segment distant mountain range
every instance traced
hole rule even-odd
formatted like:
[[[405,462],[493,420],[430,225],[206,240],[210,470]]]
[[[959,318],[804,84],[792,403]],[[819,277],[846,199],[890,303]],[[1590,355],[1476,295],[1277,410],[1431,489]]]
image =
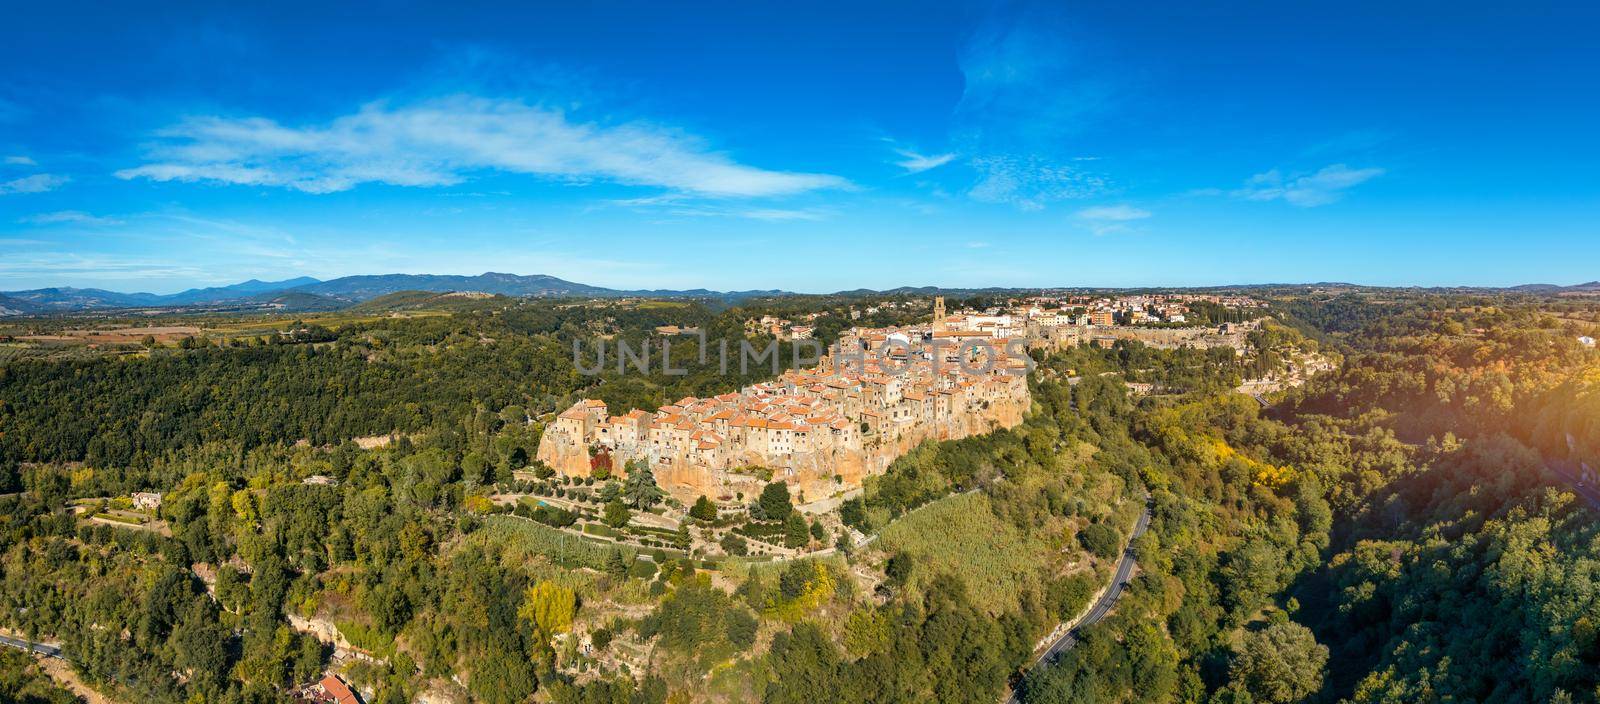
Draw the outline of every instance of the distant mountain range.
[[[619,290],[573,282],[546,275],[520,275],[490,272],[475,276],[411,274],[355,275],[324,281],[308,277],[269,282],[254,279],[229,286],[189,289],[175,294],[125,293],[105,290],[62,287],[0,292],[0,316],[120,309],[218,307],[259,307],[301,310],[340,308],[403,291],[444,292],[473,292],[518,297],[620,297],[633,296],[737,299],[788,293],[780,290],[720,292],[703,289],[679,290]]]
[[[105,290],[62,287],[0,292],[0,316],[31,315],[121,309],[189,308],[224,310],[268,309],[302,311],[339,309],[399,292],[471,292],[517,297],[674,297],[734,300],[755,297],[790,295],[782,289],[720,292],[704,289],[676,290],[619,290],[573,282],[546,275],[520,275],[490,272],[475,276],[411,274],[357,275],[322,281],[308,276],[276,281],[251,280],[227,286],[190,289],[175,294],[125,293]],[[907,286],[883,291],[866,289],[840,292],[836,295],[896,294],[901,295],[966,295],[1023,290],[999,287],[967,289]],[[1540,295],[1600,292],[1600,280],[1576,285],[1528,284],[1500,290]],[[1310,286],[1360,287],[1352,284],[1314,284]]]
[[[34,304],[4,295],[0,295],[0,317],[6,316],[23,315],[38,312],[37,308]]]
[[[1585,283],[1569,286],[1563,286],[1548,284],[1528,284],[1512,287],[1508,290],[1519,292],[1541,294],[1580,293],[1593,292],[1600,292],[1600,281],[1592,281]]]
[[[63,287],[46,288],[20,291],[0,292],[0,306],[7,306],[6,301],[16,301],[24,312],[50,312],[118,308],[177,307],[244,300],[254,296],[288,290],[307,285],[321,283],[316,279],[307,276],[276,282],[265,282],[254,279],[230,286],[192,289],[170,295],[159,295],[147,293],[124,293],[92,288],[86,289]]]
[[[177,305],[211,303],[235,300],[245,297],[294,289],[321,283],[318,279],[310,277],[298,277],[281,281],[267,282],[253,279],[230,286],[192,289],[165,297],[164,303]]]

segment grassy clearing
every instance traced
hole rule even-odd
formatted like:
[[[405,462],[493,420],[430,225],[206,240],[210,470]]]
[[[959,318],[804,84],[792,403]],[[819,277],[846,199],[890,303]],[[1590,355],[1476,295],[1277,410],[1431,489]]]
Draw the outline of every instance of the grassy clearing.
[[[990,613],[998,613],[1017,603],[1019,594],[1025,586],[1037,586],[1039,567],[1051,558],[1051,550],[1044,541],[1023,536],[1010,524],[997,518],[991,510],[988,497],[981,494],[959,494],[930,503],[884,528],[880,544],[889,551],[903,551],[912,556],[914,566],[910,580],[911,587],[920,589],[939,574],[951,574],[964,583],[976,604]]]
[[[140,526],[144,525],[147,521],[145,518],[138,516],[120,512],[109,512],[96,513],[94,517],[106,520],[129,525]]]

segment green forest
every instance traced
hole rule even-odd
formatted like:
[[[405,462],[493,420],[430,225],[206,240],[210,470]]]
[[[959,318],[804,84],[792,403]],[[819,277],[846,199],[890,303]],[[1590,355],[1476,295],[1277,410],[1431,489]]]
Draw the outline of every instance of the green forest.
[[[688,336],[671,345],[681,375],[620,373],[612,356],[599,376],[579,372],[573,343],[592,356],[600,341],[659,342],[658,325],[702,327],[711,339],[767,339],[744,326],[753,316],[811,316],[825,341],[852,325],[888,325],[926,319],[920,302],[851,320],[860,299],[786,297],[724,307],[697,303],[498,301],[420,316],[257,322],[251,333],[94,354],[10,357],[0,372],[0,634],[59,644],[77,676],[117,702],[290,702],[292,689],[335,671],[371,702],[831,702],[1134,702],[1600,702],[1600,523],[1569,471],[1600,462],[1600,355],[1576,341],[1595,332],[1598,304],[1568,299],[1407,291],[1253,291],[1269,303],[1249,351],[1150,348],[1131,341],[1037,353],[1032,408],[1018,427],[913,449],[837,509],[837,522],[799,514],[783,490],[735,508],[816,555],[787,561],[742,557],[742,537],[713,552],[633,548],[574,534],[562,509],[513,510],[500,499],[524,493],[541,430],[554,412],[585,396],[605,399],[615,413],[735,389],[772,373],[721,374]],[[1055,661],[1034,665],[1036,645],[1087,608],[1110,578],[1126,545],[1139,567],[1115,608]],[[72,702],[29,658],[9,649],[0,656],[1,701]],[[1338,362],[1332,370],[1257,400],[1234,389],[1283,365],[1290,350],[1314,350]],[[659,501],[633,473],[606,510],[645,514]],[[716,507],[696,505],[685,514],[684,537],[723,525]],[[119,524],[134,491],[162,494],[147,520]],[[1148,506],[1150,530],[1132,540],[1132,526]]]

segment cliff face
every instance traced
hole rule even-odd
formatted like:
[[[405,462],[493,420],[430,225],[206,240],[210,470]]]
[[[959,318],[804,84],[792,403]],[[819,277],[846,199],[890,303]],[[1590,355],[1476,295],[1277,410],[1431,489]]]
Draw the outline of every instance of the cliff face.
[[[586,477],[590,475],[590,458],[587,447],[581,438],[559,431],[554,425],[545,430],[537,450],[536,459],[551,467],[559,474],[563,476]]]

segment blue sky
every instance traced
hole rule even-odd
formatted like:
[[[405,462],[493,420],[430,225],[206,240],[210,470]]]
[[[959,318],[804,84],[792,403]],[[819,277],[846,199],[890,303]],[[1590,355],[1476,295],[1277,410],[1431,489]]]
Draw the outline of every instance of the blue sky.
[[[59,285],[165,292],[242,280],[372,273],[544,273],[602,286],[817,290],[908,285],[1107,286],[1327,281],[1414,285],[1568,283],[1600,279],[1600,76],[1600,11],[1578,3],[750,3],[593,2],[433,9],[403,2],[364,12],[290,3],[166,5],[12,4],[0,58],[0,290]]]

